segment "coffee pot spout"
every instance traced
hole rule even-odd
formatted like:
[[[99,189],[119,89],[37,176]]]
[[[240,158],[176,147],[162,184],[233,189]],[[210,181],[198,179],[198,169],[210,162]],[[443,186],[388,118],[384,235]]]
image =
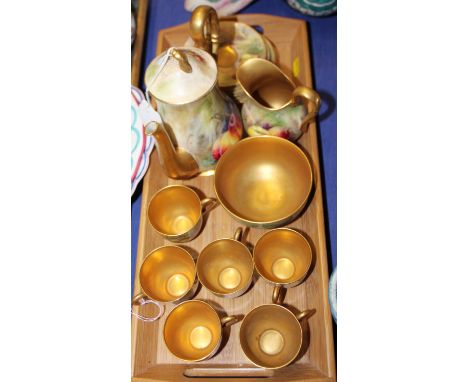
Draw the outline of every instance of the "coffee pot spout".
[[[198,164],[191,154],[180,148],[175,147],[162,123],[159,123],[152,121],[145,126],[145,131],[146,135],[152,135],[155,139],[160,163],[166,174],[169,178],[176,179],[188,179],[197,176],[200,172]]]

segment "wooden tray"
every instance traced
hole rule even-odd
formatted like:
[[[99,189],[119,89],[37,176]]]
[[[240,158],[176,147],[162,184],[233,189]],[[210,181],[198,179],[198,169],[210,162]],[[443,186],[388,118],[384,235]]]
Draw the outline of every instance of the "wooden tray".
[[[292,310],[315,309],[315,313],[303,325],[305,332],[304,346],[295,362],[285,368],[273,371],[255,368],[243,354],[238,339],[240,324],[231,325],[228,340],[223,343],[220,351],[211,359],[198,363],[187,363],[179,360],[170,353],[163,342],[162,331],[166,316],[173,306],[167,306],[166,311],[159,321],[148,323],[132,318],[132,371],[133,381],[190,381],[194,375],[197,381],[212,381],[214,376],[231,380],[254,381],[263,376],[274,381],[334,381],[336,376],[332,322],[328,300],[328,273],[321,179],[316,127],[315,123],[310,125],[308,133],[301,137],[299,144],[309,154],[314,172],[314,187],[310,202],[304,214],[288,226],[302,231],[309,240],[314,251],[313,269],[304,283],[287,291],[285,302]],[[300,20],[257,14],[237,15],[239,21],[263,27],[264,33],[276,46],[282,69],[291,74],[294,60],[297,83],[312,86],[311,70],[306,23]],[[200,177],[183,182],[169,179],[164,175],[160,167],[155,149],[145,178],[142,195],[141,216],[135,279],[135,294],[140,291],[138,273],[144,257],[152,250],[159,246],[171,244],[163,239],[153,230],[146,217],[146,209],[151,196],[159,189],[167,185],[184,183],[197,189],[206,196],[214,196],[213,177]],[[273,286],[268,284],[262,279],[257,279],[254,286],[244,295],[235,299],[221,299],[201,287],[195,298],[208,301],[223,314],[245,315],[254,307],[271,301]],[[216,239],[232,236],[239,223],[235,222],[222,207],[219,206],[210,212],[205,226],[200,236],[185,245],[198,254],[207,244]],[[188,35],[188,25],[184,24],[163,30],[159,33],[157,55],[171,46],[182,46]],[[255,244],[264,230],[250,228],[246,237],[248,243]]]

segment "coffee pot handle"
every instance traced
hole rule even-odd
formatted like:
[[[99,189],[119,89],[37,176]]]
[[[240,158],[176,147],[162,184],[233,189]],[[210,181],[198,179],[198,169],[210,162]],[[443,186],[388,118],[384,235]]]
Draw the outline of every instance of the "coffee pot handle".
[[[296,99],[301,98],[313,105],[312,106],[312,111],[305,116],[301,124],[300,128],[303,133],[307,132],[308,126],[315,118],[319,110],[321,101],[318,93],[308,87],[303,86],[299,86],[294,89],[293,94],[293,100],[296,105]]]
[[[163,315],[164,311],[164,306],[160,304],[160,303],[149,298],[144,294],[142,293],[138,293],[132,300],[132,306],[131,313],[141,321],[150,322],[157,320]],[[144,316],[137,313],[133,310],[134,305],[135,306],[142,306],[147,304],[149,303],[155,305],[158,307],[159,311],[157,315],[152,317]]]
[[[192,13],[189,25],[189,32],[191,37],[194,41],[196,46],[216,56],[219,45],[219,20],[215,9],[206,5],[199,5]]]

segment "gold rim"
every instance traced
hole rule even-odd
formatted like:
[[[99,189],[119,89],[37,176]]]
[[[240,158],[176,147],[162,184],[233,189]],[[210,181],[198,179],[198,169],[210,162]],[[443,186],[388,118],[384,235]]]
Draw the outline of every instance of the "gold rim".
[[[159,247],[158,247],[150,252],[144,259],[140,267],[139,274],[139,278],[138,282],[142,291],[143,291],[146,296],[153,300],[163,304],[170,303],[174,303],[186,297],[192,290],[194,286],[198,281],[196,271],[196,264],[193,258],[187,250],[178,246],[174,245],[164,245]],[[141,284],[140,279],[141,281],[141,271],[144,263],[152,254],[165,247],[175,247],[181,250],[188,255],[192,262],[194,266],[195,272],[195,276],[194,280],[192,284],[185,294],[181,296],[174,300],[166,301],[161,301],[150,296]]]
[[[205,246],[198,257],[196,264],[196,272],[197,278],[201,285],[209,291],[217,296],[225,298],[229,298],[230,296],[234,295],[248,286],[249,284],[245,286],[237,291],[228,294],[224,294],[217,292],[215,292],[206,286],[198,275],[199,273],[199,265],[200,261],[199,260],[207,248],[212,245],[218,242],[228,240],[242,245],[249,254],[252,259],[252,267],[249,280],[251,284],[255,266],[252,255],[250,251],[246,245],[239,241],[229,238],[222,238],[212,242]]]
[[[209,358],[214,355],[217,351],[222,340],[223,336],[223,329],[219,315],[219,313],[209,304],[204,301],[195,299],[191,300],[185,301],[175,306],[167,316],[164,325],[163,331],[164,341],[169,351],[177,358],[187,362],[197,362],[202,361]],[[218,319],[218,323],[220,327],[220,336],[216,345],[212,352],[205,356],[201,358],[197,359],[186,359],[179,357],[172,352],[167,345],[165,328],[168,320],[172,313],[177,309],[183,305],[189,303],[194,303],[192,302],[202,303],[208,306],[216,314]]]
[[[244,64],[240,64],[236,71],[236,80],[237,84],[241,87],[243,91],[255,104],[261,108],[266,109],[270,111],[277,111],[281,110],[286,107],[291,105],[295,101],[292,99],[285,104],[280,108],[272,108],[259,103],[253,98],[238,79],[238,74],[239,68]],[[273,62],[268,60],[264,58],[254,57],[244,62],[254,60],[267,62],[270,65],[275,66],[284,78],[292,85],[293,91],[297,87],[295,83],[281,70],[281,68]]]
[[[274,285],[280,285],[286,287],[286,286],[297,282],[303,279],[307,274],[310,269],[312,262],[313,258],[313,254],[312,249],[308,240],[301,234],[295,230],[290,228],[284,227],[280,227],[282,228],[277,228],[269,230],[266,232],[258,239],[256,245],[263,237],[268,236],[271,232],[280,231],[289,231],[302,237],[307,244],[311,254],[309,263],[305,272],[298,278],[296,280],[284,283],[278,282],[274,282],[265,277],[259,270],[255,262],[255,254],[256,244],[253,250],[253,261],[255,269],[260,276],[266,281]]]
[[[266,136],[258,136],[241,139],[236,145],[241,145],[248,141],[253,140],[271,139],[272,140],[281,140],[288,144],[304,158],[308,166],[310,175],[310,185],[306,196],[297,209],[292,213],[287,216],[271,221],[267,221],[263,222],[259,221],[252,221],[243,218],[237,215],[228,209],[219,195],[217,190],[216,183],[217,170],[223,160],[228,160],[228,155],[232,150],[227,150],[218,161],[215,168],[214,179],[214,191],[217,199],[224,209],[233,217],[242,223],[248,226],[253,226],[258,228],[262,228],[262,226],[281,225],[287,224],[290,219],[294,219],[303,209],[311,193],[314,181],[314,177],[311,163],[303,151],[295,144],[284,138],[264,135]]]
[[[202,206],[200,198],[198,194],[191,188],[184,185],[169,185],[160,189],[151,197],[150,201],[146,210],[146,215],[147,219],[152,227],[156,232],[162,236],[168,238],[170,241],[170,238],[177,238],[188,233],[197,225],[199,221],[202,217]],[[198,214],[199,216],[197,222],[188,230],[182,233],[178,234],[166,234],[158,230],[153,224],[149,216],[149,208],[156,196],[165,190],[171,188],[180,188],[184,189],[189,190],[195,195],[198,200],[199,204],[199,209]]]
[[[277,369],[282,368],[290,364],[298,355],[302,347],[303,339],[303,332],[302,327],[299,321],[296,317],[290,310],[279,304],[264,304],[256,307],[249,311],[244,317],[241,324],[239,331],[239,337],[242,330],[243,326],[246,321],[246,318],[253,312],[257,309],[267,306],[272,306],[277,307],[283,309],[289,313],[294,319],[298,325],[301,333],[300,339],[300,343],[297,352],[287,362],[281,365],[273,367],[269,367],[261,365],[256,363],[248,357],[241,342],[239,341],[241,345],[242,350],[245,356],[255,365],[262,368],[267,369]]]

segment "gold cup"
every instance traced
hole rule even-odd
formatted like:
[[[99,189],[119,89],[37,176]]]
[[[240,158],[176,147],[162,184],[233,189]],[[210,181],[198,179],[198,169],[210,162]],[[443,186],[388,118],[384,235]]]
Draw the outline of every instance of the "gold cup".
[[[171,353],[180,359],[191,362],[195,362],[207,359],[211,357],[216,353],[220,346],[222,337],[222,328],[238,321],[237,317],[231,316],[220,318],[218,314],[208,303],[198,300],[192,300],[181,303],[170,312],[165,322],[163,332],[165,344]]]
[[[289,365],[297,356],[301,348],[303,339],[303,333],[300,320],[310,315],[311,311],[307,310],[295,315],[289,310],[281,305],[273,304],[266,304],[257,307],[252,310],[245,316],[241,325],[239,337],[242,350],[249,360],[259,367],[270,369],[277,369]]]
[[[147,214],[149,220],[154,229],[162,236],[170,241],[180,243],[189,241],[195,238],[200,231],[203,223],[203,215],[217,205],[216,199],[208,198],[201,200],[195,191],[188,187],[181,185],[170,185],[159,190],[152,198],[149,204]]]
[[[252,257],[248,248],[241,242],[242,234],[242,228],[238,227],[232,240],[227,238],[217,240],[209,244],[201,252],[197,260],[197,275],[201,284],[213,293],[219,297],[232,298],[242,295],[249,287],[252,281],[252,277],[254,268]]]
[[[297,105],[299,98],[311,104],[312,111],[305,115],[301,123],[300,128],[301,132],[306,132],[309,124],[314,120],[320,106],[320,97],[317,92],[308,87],[302,86],[296,86],[292,80],[277,66],[273,63],[267,60],[260,58],[251,58],[241,64],[237,70],[236,77],[240,87],[248,98],[254,101],[257,106],[265,110],[276,111],[284,111],[287,107]]]
[[[185,250],[176,246],[163,246],[152,251],[144,260],[139,273],[139,281],[143,293],[137,294],[132,301],[132,305],[142,305],[148,300],[152,300],[161,303],[177,302],[191,298],[194,294],[198,286],[195,262],[190,254]],[[152,318],[137,316],[142,319],[148,321]]]
[[[275,285],[273,293],[273,303],[279,303],[282,293],[282,288],[291,288],[301,283],[305,278],[312,262],[312,250],[307,240],[300,233],[288,228],[279,228],[267,232],[259,239],[254,248],[253,257],[255,268],[260,275],[267,281]]]
[[[221,205],[236,219],[245,225],[261,228],[272,228],[284,225],[296,218],[305,206],[312,188],[313,180],[312,169],[307,157],[301,149],[293,143],[285,139],[271,136],[260,136],[242,139],[223,154],[216,167],[214,183],[216,195]]]

